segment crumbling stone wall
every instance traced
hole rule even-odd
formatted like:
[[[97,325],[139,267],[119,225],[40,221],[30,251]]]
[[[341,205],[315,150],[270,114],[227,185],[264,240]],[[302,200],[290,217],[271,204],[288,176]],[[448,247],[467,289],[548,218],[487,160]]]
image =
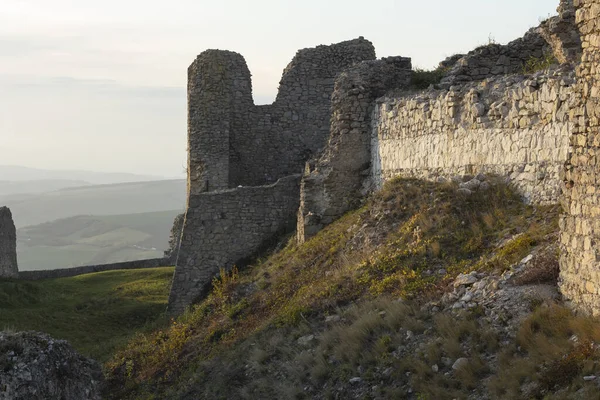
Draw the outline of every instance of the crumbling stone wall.
[[[230,51],[208,50],[200,54],[188,69],[188,170],[190,194],[244,186],[262,185],[275,182],[279,178],[301,172],[306,160],[322,149],[328,137],[330,113],[330,99],[336,76],[354,63],[375,58],[375,51],[372,43],[362,38],[332,45],[300,50],[284,71],[276,100],[272,105],[255,106],[253,102],[250,73],[243,57],[239,54]]]
[[[539,32],[550,45],[557,60],[561,63],[578,63],[582,52],[580,34],[576,27],[575,14],[575,9],[573,0],[561,0],[560,4],[557,9],[558,15],[550,18],[543,22],[540,26]]]
[[[560,173],[567,158],[572,127],[569,115],[577,104],[573,87],[575,82],[574,71],[566,66],[530,76],[514,75],[491,78],[478,83],[469,83],[446,90],[430,90],[415,94],[391,95],[378,99],[374,114],[371,141],[371,178],[374,189],[380,188],[385,180],[398,175],[432,179],[440,177],[449,178],[456,175],[474,175],[481,172],[507,176],[527,200],[539,203],[558,203],[560,191]]]
[[[12,217],[11,211],[6,207],[0,207],[0,278],[15,278],[18,276],[18,272],[16,248],[16,229]]]
[[[478,81],[491,77],[517,73],[522,73],[526,62],[532,58],[539,58],[552,49],[541,34],[539,28],[531,28],[524,36],[504,45],[493,43],[481,46],[458,59],[452,58],[441,66],[449,69],[442,80],[440,86],[447,88],[467,82]]]
[[[199,55],[188,70],[188,204],[169,304],[170,313],[179,313],[202,294],[221,267],[227,268],[253,255],[279,234],[294,227],[299,200],[299,179],[306,160],[318,153],[325,144],[329,133],[331,96],[336,78],[341,72],[356,63],[375,58],[375,51],[371,42],[361,38],[332,45],[300,50],[284,71],[276,100],[272,105],[255,106],[252,99],[250,73],[242,56],[231,51],[209,50]]]
[[[340,75],[336,82],[332,100],[332,112],[329,141],[320,158],[315,162],[307,164],[301,187],[300,209],[298,213],[297,235],[300,243],[358,204],[364,193],[363,183],[369,172],[371,156],[370,139],[371,118],[375,99],[391,88],[405,88],[409,85],[411,77],[411,62],[409,58],[391,57],[375,61],[369,61],[357,64]]]
[[[184,311],[185,307],[203,295],[221,268],[229,269],[233,266],[254,255],[283,233],[293,230],[295,218],[299,202],[299,186],[301,174],[284,177],[274,184],[254,187],[247,187],[210,192],[190,196],[174,279],[169,299],[169,311],[175,315]]]
[[[576,92],[581,101],[580,107],[574,111],[574,130],[571,139],[571,151],[565,168],[563,205],[565,212],[560,221],[561,234],[560,243],[561,252],[560,263],[560,287],[563,295],[579,309],[591,314],[600,315],[600,219],[600,191],[598,190],[600,145],[600,57],[600,0],[575,0],[576,20],[581,36],[583,52],[580,63],[577,67],[577,79]]]

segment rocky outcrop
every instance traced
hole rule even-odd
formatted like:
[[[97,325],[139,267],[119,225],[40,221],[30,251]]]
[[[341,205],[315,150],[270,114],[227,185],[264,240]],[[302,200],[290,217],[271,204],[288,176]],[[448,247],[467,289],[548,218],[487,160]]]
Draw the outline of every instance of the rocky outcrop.
[[[16,248],[16,230],[10,209],[6,207],[0,207],[0,278],[16,278],[18,275]]]
[[[16,333],[0,332],[0,400],[101,400],[100,390],[103,377],[100,365],[96,362],[80,355],[64,340],[56,340],[45,334],[33,332],[20,332]]]

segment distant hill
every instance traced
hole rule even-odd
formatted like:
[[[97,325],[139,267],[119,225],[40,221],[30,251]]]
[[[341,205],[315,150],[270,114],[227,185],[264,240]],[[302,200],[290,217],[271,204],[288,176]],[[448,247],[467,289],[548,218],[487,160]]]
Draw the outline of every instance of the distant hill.
[[[166,177],[146,175],[140,175],[128,173],[109,173],[89,171],[73,170],[50,170],[8,165],[0,165],[0,181],[28,181],[57,180],[80,181],[87,182],[91,184],[105,184],[131,182],[148,181],[167,179]]]
[[[5,205],[11,208],[17,228],[39,224],[78,215],[115,215],[154,212],[174,210],[183,210],[185,206],[186,190],[185,179],[125,183],[105,185],[98,185],[68,188],[39,194],[7,195],[0,196],[0,205]]]
[[[173,220],[177,214],[181,213],[183,209],[155,212],[105,216],[76,216],[18,229],[17,234],[17,246],[19,270],[52,269],[94,264],[99,264],[148,258],[160,257],[166,248]]]
[[[37,194],[45,192],[53,191],[65,188],[87,186],[92,185],[90,182],[79,180],[55,179],[57,180],[36,180],[20,181],[0,180],[0,196],[31,194]]]

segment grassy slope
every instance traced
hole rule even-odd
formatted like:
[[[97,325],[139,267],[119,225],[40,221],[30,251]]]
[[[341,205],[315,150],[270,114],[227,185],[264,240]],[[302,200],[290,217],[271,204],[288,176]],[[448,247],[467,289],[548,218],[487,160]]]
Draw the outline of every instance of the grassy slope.
[[[106,364],[113,397],[118,398],[225,398],[282,398],[303,397],[301,387],[318,384],[310,379],[344,379],[336,374],[344,369],[323,367],[323,360],[312,362],[312,367],[286,376],[282,369],[265,367],[279,356],[297,362],[291,354],[301,355],[305,352],[293,344],[299,336],[317,328],[326,315],[338,313],[351,304],[400,297],[418,302],[438,297],[458,274],[474,270],[502,271],[529,253],[534,246],[556,240],[558,207],[527,207],[505,186],[496,186],[491,190],[468,197],[460,196],[452,184],[438,184],[407,180],[396,180],[375,196],[362,208],[347,215],[301,246],[290,243],[280,251],[238,274],[222,274],[209,297],[180,318],[167,329],[138,337]],[[262,379],[250,379],[245,367],[262,364]],[[368,343],[372,331],[368,326],[361,328]],[[417,325],[418,318],[412,314],[408,320]],[[282,384],[274,386],[273,375]],[[443,269],[447,274],[436,274]]]
[[[149,258],[160,257],[167,245],[173,221],[179,210],[108,216],[77,216],[19,229],[17,233],[19,266],[21,270],[50,269]]]
[[[0,329],[29,330],[37,330],[46,332],[57,338],[66,339],[82,353],[104,361],[118,346],[122,346],[137,332],[148,328],[162,322],[173,271],[172,267],[151,269],[119,271],[114,271],[84,275],[76,277],[29,282],[23,281],[0,281]]]

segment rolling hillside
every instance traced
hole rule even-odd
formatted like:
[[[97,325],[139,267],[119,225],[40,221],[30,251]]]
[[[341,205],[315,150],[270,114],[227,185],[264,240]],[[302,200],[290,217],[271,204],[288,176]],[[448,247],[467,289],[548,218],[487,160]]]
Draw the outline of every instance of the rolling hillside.
[[[18,229],[17,236],[17,246],[19,270],[27,270],[54,269],[94,264],[100,264],[149,258],[161,257],[166,248],[173,220],[182,209],[165,211],[105,216],[76,216]]]
[[[32,282],[24,281],[8,281],[0,280],[0,329],[29,330],[45,331],[56,338],[68,340],[75,348],[84,354],[100,360],[106,360],[115,349],[125,344],[134,334],[164,322],[163,312],[166,306],[170,282],[173,272],[173,267],[105,272],[72,277]]]
[[[90,184],[105,184],[129,182],[150,181],[164,179],[164,177],[153,176],[128,173],[111,173],[90,171],[72,170],[50,170],[10,165],[0,165],[0,181],[26,182],[37,181],[84,181]]]
[[[0,204],[8,206],[11,210],[17,228],[39,224],[78,215],[115,215],[154,212],[173,210],[183,210],[185,205],[186,187],[185,180],[163,180],[159,181],[136,182],[68,188],[39,194],[29,194],[0,196]]]

